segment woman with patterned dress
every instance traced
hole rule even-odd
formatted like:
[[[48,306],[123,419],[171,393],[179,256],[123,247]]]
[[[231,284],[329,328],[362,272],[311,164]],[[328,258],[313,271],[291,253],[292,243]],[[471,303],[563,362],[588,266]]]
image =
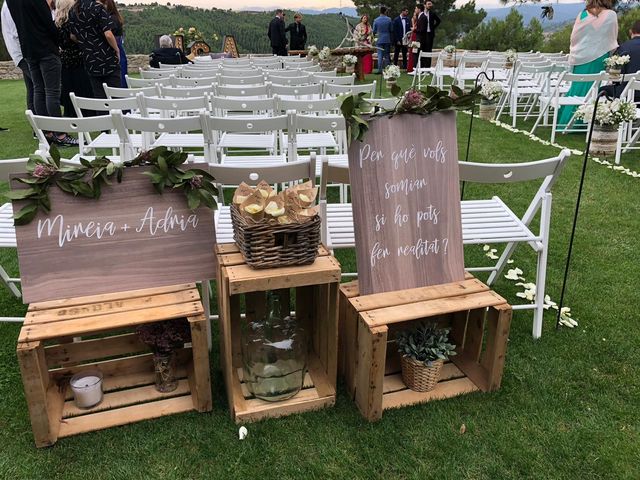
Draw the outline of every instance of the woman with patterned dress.
[[[356,26],[354,32],[354,39],[357,47],[371,47],[373,43],[373,35],[371,27],[369,23],[369,18],[366,14],[361,16],[360,22]],[[373,67],[373,55],[370,53],[361,58],[362,66],[362,70],[364,74],[368,74],[372,73]]]
[[[92,97],[92,92],[88,76],[83,65],[83,59],[81,51],[76,42],[72,40],[68,22],[69,13],[75,4],[75,0],[56,0],[55,19],[55,23],[59,33],[60,56],[62,68],[61,69],[61,97],[60,101],[64,111],[63,113],[65,117],[77,117],[76,113],[69,96],[72,91],[76,96],[85,97]]]
[[[414,13],[411,20],[411,25],[412,25],[409,43],[409,56],[407,66],[407,73],[413,72],[415,63],[414,60],[414,56],[417,56],[417,54],[414,54],[411,45],[414,41],[417,41],[417,35],[416,31],[417,25],[417,15],[418,14]]]
[[[117,27],[113,31],[120,53],[120,61],[121,83],[121,88],[127,88],[127,85],[125,76],[128,70],[128,63],[124,46],[124,20],[122,16],[119,12],[116,4],[114,0],[99,0]]]
[[[613,6],[613,0],[589,0],[584,10],[579,13],[574,24],[571,36],[570,46],[569,63],[574,74],[594,74],[605,70],[604,60],[617,48],[618,25],[616,13],[612,10]],[[593,82],[573,82],[566,96],[584,96],[592,86]],[[571,106],[564,106],[559,110],[558,121],[559,126],[567,125],[571,119],[577,107]]]

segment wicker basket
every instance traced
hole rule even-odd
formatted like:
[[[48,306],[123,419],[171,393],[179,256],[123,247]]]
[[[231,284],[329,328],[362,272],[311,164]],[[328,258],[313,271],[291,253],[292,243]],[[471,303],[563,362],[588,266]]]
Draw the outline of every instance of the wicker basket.
[[[317,215],[307,222],[302,224],[272,225],[265,222],[252,222],[241,215],[234,204],[231,208],[231,216],[234,233],[234,239],[247,264],[257,269],[312,264],[317,256],[321,237],[320,229],[322,220]]]
[[[403,381],[408,388],[414,391],[420,392],[424,392],[432,390],[438,382],[440,377],[440,372],[444,362],[440,360],[433,361],[431,367],[423,365],[425,364],[409,357],[403,356],[401,360],[402,377]]]

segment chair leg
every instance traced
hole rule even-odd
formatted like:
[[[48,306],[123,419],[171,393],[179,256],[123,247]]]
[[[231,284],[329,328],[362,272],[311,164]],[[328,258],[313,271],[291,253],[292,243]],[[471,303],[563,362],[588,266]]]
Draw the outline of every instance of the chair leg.
[[[555,143],[555,137],[557,125],[557,120],[559,108],[554,108],[552,124],[551,141],[551,143]]]
[[[551,194],[547,193],[542,201],[540,217],[540,228],[542,240],[541,250],[538,253],[536,277],[536,306],[534,311],[533,334],[533,338],[537,339],[541,337],[544,311],[544,303],[546,276],[550,222],[551,214]]]
[[[0,265],[0,278],[5,285],[6,285],[16,298],[21,298],[21,292],[16,286],[14,282],[10,277],[4,268]]]
[[[495,268],[490,275],[487,281],[487,285],[490,286],[495,282],[504,269],[507,263],[507,261],[511,256],[516,246],[516,242],[510,242],[505,248],[499,259],[496,264]]]
[[[624,131],[623,125],[620,125],[618,129],[618,135],[616,147],[615,160],[615,164],[620,164],[623,139],[623,129]]]

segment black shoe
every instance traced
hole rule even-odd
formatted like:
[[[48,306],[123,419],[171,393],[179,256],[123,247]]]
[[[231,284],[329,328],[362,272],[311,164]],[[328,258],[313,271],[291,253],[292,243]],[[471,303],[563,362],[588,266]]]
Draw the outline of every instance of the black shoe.
[[[7,128],[0,127],[0,131],[9,131],[9,129]]]
[[[62,146],[78,146],[80,142],[76,139],[68,135],[64,135],[63,137],[54,137],[54,139],[53,140],[55,144]]]

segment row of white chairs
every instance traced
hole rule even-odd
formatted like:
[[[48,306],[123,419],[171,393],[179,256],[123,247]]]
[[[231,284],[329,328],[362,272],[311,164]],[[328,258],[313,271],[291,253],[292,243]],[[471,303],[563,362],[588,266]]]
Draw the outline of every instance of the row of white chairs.
[[[266,75],[270,74],[286,76],[293,76],[311,74],[331,74],[335,75],[336,70],[322,71],[318,64],[310,67],[288,68],[277,69],[260,67],[244,67],[240,68],[232,67],[209,67],[211,68],[178,66],[175,68],[158,68],[140,69],[140,78],[147,79],[163,78],[172,75],[181,78],[195,78],[204,76],[225,75],[232,75],[259,74]]]
[[[493,283],[500,275],[518,244],[529,245],[537,255],[536,298],[534,303],[514,305],[514,309],[529,309],[534,311],[533,338],[541,337],[544,306],[546,271],[550,228],[552,189],[569,157],[569,152],[564,150],[556,157],[532,162],[508,164],[474,163],[460,162],[460,179],[467,182],[490,183],[510,183],[537,180],[541,182],[529,206],[522,217],[515,215],[510,207],[499,197],[461,201],[463,244],[472,245],[488,243],[506,245],[504,252],[494,266],[483,267],[470,267],[466,270],[491,272],[488,283]],[[351,203],[327,203],[327,185],[332,184],[349,184],[349,171],[347,165],[333,165],[325,158],[317,165],[315,151],[311,153],[307,158],[284,164],[257,167],[252,165],[209,164],[205,166],[221,185],[236,185],[243,182],[254,184],[260,179],[274,185],[307,179],[315,183],[319,176],[323,242],[333,249],[355,247],[355,238]],[[218,243],[234,242],[229,207],[224,204],[224,197],[221,193],[219,209],[215,213],[216,238]],[[15,248],[15,230],[11,221],[12,215],[12,204],[5,204],[0,209],[0,238],[5,239],[1,246]],[[27,159],[1,162],[3,178],[10,172],[24,170]],[[10,285],[19,292],[15,286],[19,279],[14,278]],[[208,296],[208,282],[204,282],[204,294]],[[2,279],[9,278],[1,267]],[[536,229],[534,219],[539,216],[540,220]],[[15,320],[10,317],[1,320]]]
[[[135,88],[125,88],[113,87],[103,84],[104,91],[109,99],[133,97],[140,93],[146,96],[157,96],[165,98],[182,98],[199,97],[209,94],[234,98],[264,98],[275,95],[288,96],[288,97],[314,99],[330,96],[364,93],[372,97],[375,93],[377,81],[365,84],[345,85],[324,81],[319,83],[304,85],[282,85],[272,84],[268,82],[262,85],[220,85],[213,83],[189,87],[175,87],[157,84],[151,86]]]

